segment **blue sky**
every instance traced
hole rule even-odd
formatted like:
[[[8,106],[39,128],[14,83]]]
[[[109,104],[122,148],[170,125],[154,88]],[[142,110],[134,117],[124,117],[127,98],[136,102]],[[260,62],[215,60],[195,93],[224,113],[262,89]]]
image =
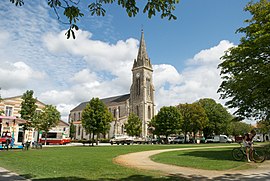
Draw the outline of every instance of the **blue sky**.
[[[137,54],[141,30],[143,26],[148,54],[154,67],[154,76],[155,92],[157,108],[164,106],[187,102],[191,103],[201,98],[210,97],[224,104],[216,92],[221,81],[217,65],[221,62],[220,57],[227,48],[238,45],[241,34],[235,34],[235,30],[246,25],[242,22],[250,17],[249,13],[242,10],[249,1],[243,0],[206,0],[202,1],[194,0],[186,0],[179,3],[174,14],[178,17],[177,21],[162,19],[158,16],[148,19],[146,14],[139,13],[136,17],[129,18],[123,9],[115,5],[108,6],[106,17],[93,17],[86,13],[79,23],[80,31],[78,31],[76,40],[67,40],[64,34],[67,28],[57,20],[53,11],[46,5],[46,1],[33,1],[25,0],[25,5],[21,7],[16,7],[7,0],[0,3],[0,64],[0,84],[2,97],[17,96],[30,89],[34,90],[36,98],[45,103],[56,105],[66,122],[69,111],[82,101],[87,101],[94,97],[103,98],[128,93],[131,85],[131,68],[133,61]]]

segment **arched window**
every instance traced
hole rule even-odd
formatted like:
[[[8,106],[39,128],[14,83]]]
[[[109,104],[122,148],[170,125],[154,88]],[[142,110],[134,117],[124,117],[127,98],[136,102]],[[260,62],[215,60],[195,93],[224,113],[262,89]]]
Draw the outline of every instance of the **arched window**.
[[[81,131],[81,127],[79,125],[78,127],[78,137],[80,135]]]
[[[78,112],[78,119],[81,120],[81,114],[82,113]]]
[[[148,106],[148,119],[151,119],[151,108],[152,107]]]
[[[121,116],[120,111],[120,106],[118,106],[118,112],[119,118],[121,117],[120,114]]]
[[[116,117],[116,109],[114,109],[114,113],[113,114],[115,119]]]
[[[122,125],[121,130],[121,134],[124,134],[124,125]]]
[[[137,104],[136,108],[138,118],[139,116],[139,106]]]
[[[74,111],[74,121],[78,121],[76,119],[76,113]]]
[[[137,78],[136,81],[136,89],[137,95],[140,95],[140,78]]]
[[[148,77],[146,80],[146,86],[147,96],[151,97],[150,96],[151,94],[150,87],[150,80]]]

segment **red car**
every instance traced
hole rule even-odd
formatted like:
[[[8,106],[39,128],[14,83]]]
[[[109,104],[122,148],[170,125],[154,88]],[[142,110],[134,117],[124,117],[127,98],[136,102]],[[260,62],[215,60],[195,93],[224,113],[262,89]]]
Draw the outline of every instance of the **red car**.
[[[5,132],[3,132],[1,138],[0,139],[0,143],[5,144],[7,141],[8,139],[10,143],[12,136],[11,138],[11,133],[7,131]]]

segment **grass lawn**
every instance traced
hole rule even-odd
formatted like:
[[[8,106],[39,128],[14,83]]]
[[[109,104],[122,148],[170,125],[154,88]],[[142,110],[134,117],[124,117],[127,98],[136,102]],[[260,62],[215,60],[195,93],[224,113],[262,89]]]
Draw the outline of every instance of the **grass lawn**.
[[[163,163],[169,164],[186,167],[190,167],[202,169],[213,170],[218,170],[239,169],[246,169],[251,167],[247,164],[246,160],[241,161],[237,161],[233,160],[231,152],[233,148],[216,148],[214,149],[205,149],[195,150],[179,151],[165,152],[157,155],[153,155],[151,158],[153,161]]]
[[[112,162],[113,158],[119,155],[126,154],[132,152],[160,149],[175,148],[201,146],[211,146],[207,144],[201,144],[199,145],[150,145],[108,146],[90,147],[86,146],[78,147],[65,147],[43,148],[42,150],[16,151],[0,151],[0,166],[17,173],[27,178],[30,178],[34,180],[130,180],[134,181],[139,180],[173,180],[176,178],[170,177],[165,177],[156,172],[145,171],[128,168],[117,165]],[[228,158],[230,163],[243,164],[245,162],[234,162],[228,157],[222,157],[223,159],[219,156],[212,156],[212,164],[216,159],[221,164],[226,163]],[[196,152],[200,152],[200,150],[189,152],[183,152],[182,158],[184,159],[184,157],[191,158],[191,154],[196,154]],[[204,158],[200,156],[194,156],[203,161]],[[181,152],[173,152],[177,155],[181,155]],[[216,155],[213,151],[209,151]],[[214,144],[210,145],[214,147]],[[232,148],[229,148],[226,152]],[[182,162],[182,159],[178,162]],[[206,161],[210,158],[207,158]],[[196,163],[202,162],[200,161]]]

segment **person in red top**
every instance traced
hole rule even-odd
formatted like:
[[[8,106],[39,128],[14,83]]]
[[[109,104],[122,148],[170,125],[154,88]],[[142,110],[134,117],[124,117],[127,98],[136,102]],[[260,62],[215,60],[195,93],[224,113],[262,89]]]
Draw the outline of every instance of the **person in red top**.
[[[245,134],[243,141],[244,147],[245,145],[246,151],[247,161],[250,162],[252,162],[250,161],[254,159],[252,157],[253,145],[253,138],[254,138],[256,134],[255,130],[253,130],[249,133]]]

